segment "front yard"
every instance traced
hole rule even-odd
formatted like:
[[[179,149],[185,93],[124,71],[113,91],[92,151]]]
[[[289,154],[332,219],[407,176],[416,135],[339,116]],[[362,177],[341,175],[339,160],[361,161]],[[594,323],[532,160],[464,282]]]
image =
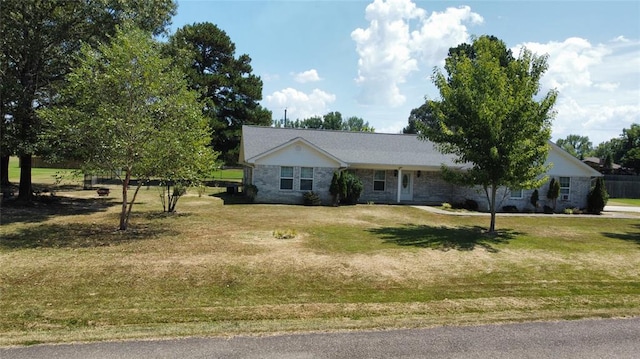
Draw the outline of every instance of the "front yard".
[[[201,198],[194,191],[179,201],[176,215],[163,214],[156,188],[142,189],[140,203],[134,207],[129,232],[117,232],[118,190],[114,187],[109,198],[99,198],[94,191],[58,192],[62,198],[30,207],[2,206],[0,238],[0,345],[197,335],[229,335],[244,333],[412,327],[640,315],[640,223],[637,219],[550,216],[498,217],[499,237],[488,237],[480,230],[488,225],[488,217],[438,215],[407,206],[361,205],[335,208],[267,205],[226,205],[214,187]],[[294,238],[278,239],[280,233],[295,234]]]

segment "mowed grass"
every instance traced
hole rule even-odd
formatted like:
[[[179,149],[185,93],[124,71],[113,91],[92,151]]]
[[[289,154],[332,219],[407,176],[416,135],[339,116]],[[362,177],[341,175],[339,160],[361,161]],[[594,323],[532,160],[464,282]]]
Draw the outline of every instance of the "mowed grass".
[[[640,315],[640,220],[583,216],[498,217],[499,237],[485,235],[488,217],[438,215],[407,206],[361,205],[335,208],[252,204],[237,204],[212,188],[201,198],[193,191],[179,201],[176,214],[162,214],[157,188],[142,189],[127,232],[118,231],[118,188],[113,186],[110,198],[98,198],[95,191],[57,192],[58,198],[29,207],[2,206],[0,237],[0,345],[115,339],[215,335],[254,334],[300,331],[414,327],[520,321]],[[296,233],[295,239],[276,239],[273,231]]]
[[[622,198],[611,198],[607,203],[608,205],[625,206],[633,206],[640,207],[640,199]]]

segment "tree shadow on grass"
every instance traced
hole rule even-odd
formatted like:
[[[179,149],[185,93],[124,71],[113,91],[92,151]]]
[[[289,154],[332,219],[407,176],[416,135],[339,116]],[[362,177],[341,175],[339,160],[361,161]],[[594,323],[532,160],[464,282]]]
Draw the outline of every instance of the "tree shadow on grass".
[[[499,250],[493,245],[507,243],[521,233],[509,229],[501,230],[494,234],[489,234],[481,227],[476,226],[454,227],[420,225],[408,224],[402,227],[393,227],[375,228],[368,230],[372,233],[381,237],[385,242],[392,243],[403,246],[414,246],[424,248],[430,248],[436,250],[447,251],[452,249],[460,251],[471,251],[478,247],[483,248],[489,252],[495,253]]]
[[[618,239],[633,242],[640,246],[640,224],[633,224],[628,232],[624,233],[617,233],[603,232],[602,235],[609,238]]]
[[[0,217],[0,225],[4,225],[14,223],[33,223],[42,222],[50,217],[55,216],[81,215],[104,211],[110,207],[120,204],[112,198],[81,198],[58,196],[52,196],[47,194],[38,196],[30,203],[24,204],[14,199],[2,201],[2,205]]]
[[[174,236],[178,234],[176,231],[167,229],[156,224],[130,225],[128,230],[124,231],[117,230],[116,223],[110,225],[89,223],[69,223],[65,224],[43,224],[19,229],[0,238],[0,248],[7,249],[50,248],[86,248],[112,246],[134,241],[157,239],[161,236]]]

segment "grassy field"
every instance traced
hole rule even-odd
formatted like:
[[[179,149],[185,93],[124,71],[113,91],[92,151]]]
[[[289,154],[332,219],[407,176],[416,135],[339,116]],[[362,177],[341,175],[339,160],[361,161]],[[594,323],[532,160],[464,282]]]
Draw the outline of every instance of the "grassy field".
[[[57,169],[47,168],[32,168],[32,181],[36,187],[50,187],[54,184],[60,187],[70,187],[74,186],[81,187],[83,183],[83,174],[78,170]],[[243,175],[242,169],[217,169],[212,172],[210,179],[241,182]],[[20,173],[19,161],[17,157],[11,157],[9,171],[9,181],[17,185],[19,183]]]
[[[204,335],[256,334],[301,331],[391,328],[640,315],[640,220],[584,216],[498,217],[499,237],[482,234],[489,218],[433,214],[407,206],[361,205],[336,208],[242,204],[211,189],[202,198],[192,192],[179,201],[176,214],[163,214],[156,188],[142,189],[139,204],[134,206],[130,231],[117,232],[118,190],[114,186],[110,198],[98,198],[94,191],[68,191],[28,207],[2,206],[0,237],[0,345]],[[294,238],[278,239],[277,233],[294,233]]]

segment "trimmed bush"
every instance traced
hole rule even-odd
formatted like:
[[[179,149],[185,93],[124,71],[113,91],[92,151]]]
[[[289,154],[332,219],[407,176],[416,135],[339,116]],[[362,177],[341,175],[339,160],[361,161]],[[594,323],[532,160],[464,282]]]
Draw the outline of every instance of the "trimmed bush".
[[[247,184],[249,185],[245,185],[244,189],[244,193],[250,202],[254,202],[258,192],[258,187],[252,184]]]
[[[534,210],[538,208],[539,202],[539,193],[537,189],[535,189],[530,198],[530,202],[534,208]]]
[[[308,191],[310,192],[306,192],[303,196],[303,201],[304,205],[309,206],[317,206],[321,205],[321,200],[318,194],[312,191]]]
[[[605,187],[603,178],[598,176],[595,186],[591,190],[588,196],[587,203],[587,208],[589,213],[596,214],[600,214],[608,202],[609,196]]]
[[[519,211],[517,207],[513,205],[506,205],[508,206],[503,206],[503,212],[510,213],[518,213]]]

